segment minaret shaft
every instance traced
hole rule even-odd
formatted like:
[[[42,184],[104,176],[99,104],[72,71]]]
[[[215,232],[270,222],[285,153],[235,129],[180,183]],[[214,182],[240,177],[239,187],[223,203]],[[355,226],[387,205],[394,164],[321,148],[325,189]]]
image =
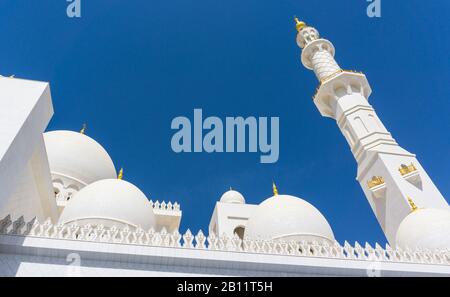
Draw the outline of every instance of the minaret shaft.
[[[312,56],[311,59],[313,65],[313,69],[315,73],[317,78],[321,81],[334,74],[341,70],[339,66],[335,61],[332,55],[326,50],[321,49],[316,51]]]
[[[297,41],[298,45],[302,48],[301,61],[306,68],[314,71],[320,83],[314,98],[314,102],[321,114],[326,117],[330,117],[336,120],[337,124],[348,143],[358,165],[357,179],[361,186],[375,215],[391,245],[395,245],[395,238],[397,230],[401,222],[411,211],[409,197],[413,197],[419,208],[433,208],[450,209],[448,204],[413,154],[400,147],[383,124],[368,100],[371,93],[371,88],[364,74],[342,70],[334,59],[335,49],[330,41],[320,38],[319,33],[315,28],[304,25],[298,28]]]

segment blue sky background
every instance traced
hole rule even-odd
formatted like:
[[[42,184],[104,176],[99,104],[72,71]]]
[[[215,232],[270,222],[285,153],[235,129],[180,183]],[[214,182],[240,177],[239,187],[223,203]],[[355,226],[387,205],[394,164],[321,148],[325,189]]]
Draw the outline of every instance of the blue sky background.
[[[316,27],[324,37],[332,41],[336,48],[336,59],[344,69],[354,69],[366,72],[374,92],[369,100],[392,135],[404,148],[416,154],[444,196],[450,197],[449,169],[450,161],[450,84],[450,2],[446,0],[422,1],[382,1],[382,17],[374,20],[366,16],[366,0],[324,1],[279,0],[275,1],[245,0],[210,1],[162,0],[82,0],[82,19],[71,19],[66,17],[66,0],[0,0],[0,74],[50,82],[56,112],[48,129],[79,130],[84,121],[88,124],[87,133],[107,149],[118,168],[125,167],[125,178],[139,187],[152,199],[179,201],[183,211],[182,230],[206,230],[216,200],[231,186],[241,192],[249,203],[258,203],[271,195],[271,181],[275,180],[281,193],[302,197],[320,209],[330,223],[338,241],[385,242],[385,238],[355,177],[356,165],[348,146],[333,120],[321,117],[311,99],[317,85],[316,77],[299,63],[300,50],[295,43],[294,14]],[[205,116],[280,116],[280,158],[276,164],[259,164],[259,153],[210,154],[204,153],[176,154],[170,148],[172,118],[182,115],[193,118],[193,108],[202,108]]]

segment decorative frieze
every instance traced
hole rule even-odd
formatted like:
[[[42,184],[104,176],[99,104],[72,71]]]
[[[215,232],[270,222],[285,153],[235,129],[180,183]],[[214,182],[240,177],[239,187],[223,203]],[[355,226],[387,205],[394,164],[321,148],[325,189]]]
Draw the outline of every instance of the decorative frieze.
[[[398,169],[401,175],[403,176],[413,172],[417,171],[417,170],[414,164],[412,163],[409,165],[401,164],[400,168]]]
[[[368,183],[368,187],[371,189],[375,187],[379,186],[385,183],[383,177],[379,176],[374,176],[366,183]]]

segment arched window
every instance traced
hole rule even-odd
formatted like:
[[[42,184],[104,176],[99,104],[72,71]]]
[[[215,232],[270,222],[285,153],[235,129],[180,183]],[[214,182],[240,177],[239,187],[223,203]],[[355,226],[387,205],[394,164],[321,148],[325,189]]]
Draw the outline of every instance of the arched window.
[[[244,237],[245,227],[241,226],[239,226],[235,228],[233,232],[235,234],[237,234],[240,239],[243,240]]]

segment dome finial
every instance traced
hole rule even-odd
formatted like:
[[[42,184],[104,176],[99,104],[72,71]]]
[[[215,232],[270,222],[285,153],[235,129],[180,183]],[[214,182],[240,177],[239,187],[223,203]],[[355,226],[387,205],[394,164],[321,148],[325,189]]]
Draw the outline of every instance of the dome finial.
[[[275,182],[272,182],[273,194],[275,196],[279,195],[278,194],[278,190],[276,185]]]
[[[302,21],[301,21],[295,16],[294,15],[294,19],[296,23],[296,28],[299,33],[306,25],[306,23]]]
[[[117,179],[122,180],[123,178],[123,168],[121,168],[118,174]]]
[[[83,123],[82,127],[80,131],[80,133],[84,135],[87,127],[86,123]]]
[[[412,213],[413,212],[418,210],[418,208],[412,199],[408,196],[407,199],[411,208]]]

